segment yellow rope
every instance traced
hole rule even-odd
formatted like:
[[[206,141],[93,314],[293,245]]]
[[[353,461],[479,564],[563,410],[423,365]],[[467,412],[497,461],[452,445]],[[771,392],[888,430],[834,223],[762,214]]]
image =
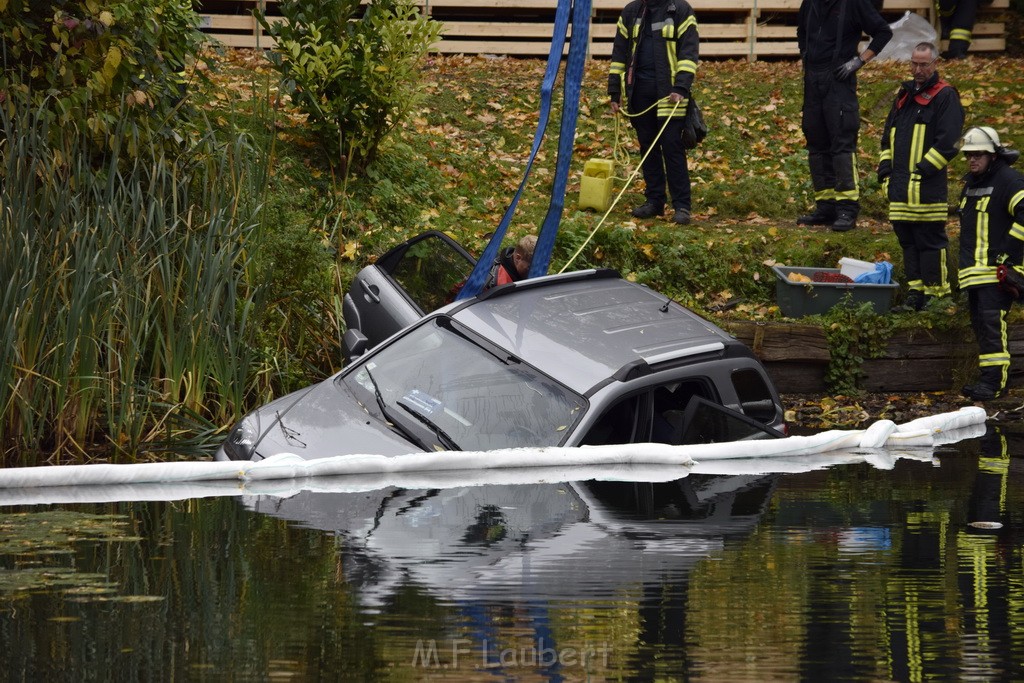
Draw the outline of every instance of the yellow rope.
[[[667,97],[660,100],[656,101],[647,108],[639,112],[632,114],[621,108],[615,117],[614,124],[613,160],[616,166],[629,170],[630,166],[630,155],[627,142],[620,140],[620,127],[622,119],[619,115],[628,118],[632,118],[640,116],[650,111],[659,105],[664,100],[668,99]],[[609,178],[620,180],[626,180],[627,176],[617,176],[613,175]]]
[[[575,260],[592,239],[631,184],[642,167],[644,162],[656,145],[672,116],[678,108],[682,100],[676,102],[672,110],[659,131],[653,142],[636,167],[629,176],[625,183],[609,207],[589,234],[584,242],[568,260],[558,272],[563,273]],[[655,102],[652,106],[642,112],[631,115],[637,116],[648,111],[659,103]],[[618,140],[618,116],[616,116],[616,145]],[[625,112],[620,108],[619,114],[623,112],[625,116],[632,116]]]

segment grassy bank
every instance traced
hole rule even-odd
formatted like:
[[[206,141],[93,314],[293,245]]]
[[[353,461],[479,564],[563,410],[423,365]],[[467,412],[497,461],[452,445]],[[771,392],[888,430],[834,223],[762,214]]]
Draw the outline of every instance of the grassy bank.
[[[873,64],[866,68],[860,84],[862,116],[860,171],[863,211],[860,229],[845,235],[794,226],[793,218],[812,204],[800,123],[801,78],[795,62],[703,62],[696,90],[712,130],[690,161],[694,188],[694,224],[681,230],[664,221],[637,221],[628,213],[641,199],[641,181],[637,179],[572,267],[612,266],[705,312],[738,295],[748,302],[741,315],[775,317],[772,263],[831,266],[842,256],[899,263],[900,254],[888,224],[874,171],[881,128],[898,81],[908,77],[904,64]],[[434,57],[424,70],[423,102],[412,121],[365,177],[352,179],[345,188],[330,172],[330,163],[283,100],[270,207],[270,224],[304,232],[328,246],[342,270],[342,283],[357,268],[390,246],[428,227],[447,231],[472,250],[481,251],[520,181],[536,126],[542,61],[468,57]],[[624,178],[638,159],[632,131],[610,115],[604,93],[607,63],[594,60],[587,71],[562,233],[553,260],[553,269],[561,268],[598,222],[599,215],[574,209],[583,162],[592,158],[617,159],[616,175]],[[1024,117],[1016,84],[1020,60],[974,58],[942,67],[942,74],[960,89],[970,124],[992,124],[1012,142]],[[554,165],[558,109],[556,105],[549,134],[510,231],[510,238],[536,229],[546,211]],[[245,78],[273,98],[274,78],[257,54],[233,52],[222,65],[221,77],[241,88]],[[951,196],[958,195],[956,177],[951,182]],[[955,216],[949,230],[956,235]]]
[[[610,114],[605,94],[607,63],[593,60],[586,71],[566,210],[551,269],[607,266],[664,291],[710,317],[780,318],[774,299],[774,264],[834,266],[841,256],[870,260],[887,259],[901,269],[899,248],[885,217],[886,209],[874,174],[882,125],[899,81],[909,78],[905,64],[876,62],[863,70],[860,82],[862,124],[859,161],[863,211],[859,229],[845,234],[795,226],[794,217],[811,205],[811,189],[800,127],[801,73],[796,62],[707,61],[701,64],[695,93],[704,107],[711,133],[690,160],[694,192],[694,224],[680,229],[663,220],[639,221],[628,210],[642,200],[642,180],[636,179],[578,258],[570,264],[568,259],[593,231],[601,216],[576,209],[581,169],[588,158],[616,159],[616,193],[638,160],[633,131]],[[276,90],[276,79],[259,53],[234,51],[212,62],[227,95],[214,108],[251,93],[268,98],[279,113],[267,222],[321,260],[313,269],[337,273],[318,281],[331,284],[317,299],[330,302],[357,269],[393,245],[427,228],[442,229],[479,254],[519,184],[537,123],[543,61],[484,57],[433,57],[423,69],[423,99],[410,124],[385,147],[382,158],[363,176],[345,183],[331,174],[331,161]],[[969,124],[993,124],[1011,143],[1024,134],[1018,82],[1021,59],[974,58],[942,66],[941,74],[959,88]],[[549,205],[559,111],[557,96],[548,135],[512,225],[508,239],[537,229]],[[962,160],[956,160],[950,184],[951,202],[958,194]],[[949,226],[955,249],[957,222],[953,215]]]

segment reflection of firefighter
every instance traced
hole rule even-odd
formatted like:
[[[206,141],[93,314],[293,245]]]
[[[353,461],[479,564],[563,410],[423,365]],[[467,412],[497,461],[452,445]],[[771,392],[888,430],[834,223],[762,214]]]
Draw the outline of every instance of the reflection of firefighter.
[[[952,465],[956,474],[950,481],[963,481],[963,495],[955,498],[960,504],[948,510],[921,504],[920,508],[909,510],[900,544],[900,568],[908,572],[897,593],[901,599],[890,615],[890,679],[910,681],[926,681],[936,677],[932,666],[936,651],[935,634],[950,631],[948,604],[958,602],[958,637],[964,648],[963,662],[983,666],[989,680],[1005,679],[1007,672],[1019,670],[1006,641],[1012,608],[1009,577],[1015,575],[1014,556],[1005,540],[1002,526],[1007,520],[1007,486],[1010,461],[1006,435],[990,426],[979,442],[981,453],[971,482],[973,463],[958,459]],[[956,579],[957,594],[949,594],[950,581]]]
[[[967,523],[957,534],[957,578],[962,606],[962,623],[960,627],[967,658],[984,663],[992,678],[1001,678],[996,672],[1006,673],[1017,669],[1006,643],[1011,604],[1009,577],[1014,574],[1013,561],[1004,543],[1001,531],[1006,512],[1006,495],[1010,460],[1008,456],[1007,439],[998,429],[990,427],[982,439],[977,473],[967,508]]]
[[[1002,520],[1005,514],[1006,489],[1009,461],[1006,437],[995,427],[989,427],[981,441],[981,455],[978,466],[978,472],[968,506],[968,530],[974,533],[995,531],[1003,527]]]

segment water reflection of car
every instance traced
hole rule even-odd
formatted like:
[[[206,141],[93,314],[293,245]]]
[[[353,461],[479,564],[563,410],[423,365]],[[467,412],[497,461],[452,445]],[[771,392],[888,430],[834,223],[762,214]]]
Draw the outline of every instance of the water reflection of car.
[[[322,382],[276,400],[242,418],[217,452],[217,459],[257,459],[288,451],[309,458],[359,453],[394,455],[426,450],[487,450],[499,448],[639,443],[704,443],[779,436],[784,428],[780,398],[761,364],[744,344],[662,294],[626,280],[612,270],[592,270],[526,280],[492,289],[475,298],[442,304],[473,263],[447,237],[433,232],[399,246],[359,273],[345,298],[346,348],[352,359],[345,369]]]
[[[563,483],[504,484],[433,489],[409,489],[391,486],[375,490],[344,492],[303,492],[292,497],[252,496],[245,498],[246,508],[306,527],[333,532],[344,545],[344,573],[364,606],[384,605],[411,582],[448,601],[481,598],[494,602],[550,598],[560,600],[609,594],[617,588],[683,579],[699,561],[723,549],[728,540],[750,534],[770,502],[777,478],[771,474],[746,477],[703,477],[691,475],[675,481],[657,482],[594,481]]]

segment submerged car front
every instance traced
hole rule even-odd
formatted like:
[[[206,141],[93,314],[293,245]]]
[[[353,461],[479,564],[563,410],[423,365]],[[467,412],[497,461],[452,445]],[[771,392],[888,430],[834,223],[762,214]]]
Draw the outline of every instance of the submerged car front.
[[[441,313],[428,318],[349,366],[342,372],[310,388],[279,399],[246,416],[233,429],[217,454],[218,459],[258,459],[281,453],[293,453],[309,458],[364,453],[395,455],[419,451],[442,450],[484,451],[500,448],[560,445],[586,408],[586,400],[548,376]]]

